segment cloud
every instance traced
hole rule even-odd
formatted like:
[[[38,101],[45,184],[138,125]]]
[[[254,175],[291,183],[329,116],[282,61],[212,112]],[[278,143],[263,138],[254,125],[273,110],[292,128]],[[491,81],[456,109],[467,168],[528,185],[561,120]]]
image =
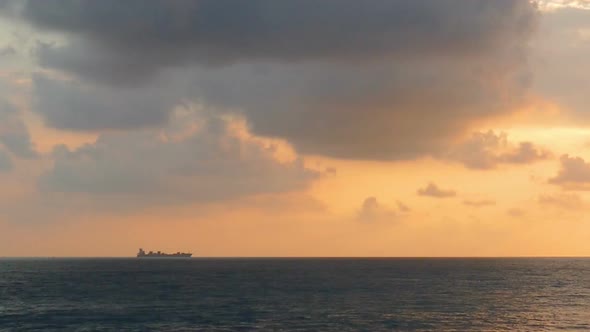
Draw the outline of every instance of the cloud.
[[[33,75],[34,98],[34,110],[43,117],[48,125],[60,129],[83,130],[118,129],[132,129],[158,126],[166,123],[176,102],[180,103],[182,101],[177,95],[165,90],[160,90],[157,84],[139,89],[119,89],[107,86],[88,84],[84,84],[80,82],[53,78],[42,74]]]
[[[426,196],[438,198],[445,198],[452,197],[456,196],[456,192],[453,190],[444,190],[438,187],[435,183],[431,182],[424,188],[421,188],[417,190],[417,194],[421,196]]]
[[[513,150],[500,155],[498,158],[500,162],[510,164],[524,164],[531,163],[536,161],[545,160],[549,159],[552,155],[549,151],[536,147],[533,143],[529,142],[520,142],[517,148]]]
[[[375,1],[333,0],[322,1],[300,0],[277,1],[257,0],[240,2],[220,0],[186,1],[84,1],[49,0],[24,2],[20,17],[41,29],[61,32],[67,42],[60,44],[41,44],[37,52],[40,63],[47,68],[66,72],[74,76],[73,84],[36,80],[37,111],[45,117],[49,125],[63,129],[82,130],[138,128],[166,123],[172,106],[186,100],[206,103],[215,108],[240,110],[256,135],[286,139],[302,154],[317,154],[350,159],[391,160],[410,159],[446,150],[477,121],[508,113],[525,101],[530,78],[526,62],[528,41],[537,21],[536,9],[528,1],[510,0],[465,2],[456,0],[424,1],[379,0]],[[164,76],[166,83],[158,83]]]
[[[556,176],[548,180],[548,183],[558,185],[567,190],[590,190],[590,163],[579,157],[570,157],[568,154],[560,156],[561,168]]]
[[[0,57],[7,57],[12,56],[17,54],[16,49],[10,46],[3,46],[5,47],[0,47]]]
[[[518,208],[510,208],[512,209],[508,209],[506,213],[510,216],[515,218],[519,218],[525,216],[526,214],[527,213],[523,210]]]
[[[410,212],[411,210],[411,208],[402,202],[401,201],[397,201],[396,203],[399,211],[404,212]]]
[[[9,155],[5,152],[1,150],[0,151],[0,172],[7,172],[13,169],[13,165]]]
[[[463,204],[467,206],[479,208],[480,207],[492,206],[496,204],[496,201],[492,200],[465,200],[464,199]]]
[[[76,53],[67,46],[57,53],[41,55],[53,66],[65,68],[88,74],[100,74],[100,67],[94,66],[98,57],[121,67],[121,60],[134,58],[124,72],[126,77],[137,75],[141,77],[162,67],[196,63],[215,65],[247,61],[303,61],[321,59],[336,59],[356,61],[395,57],[454,56],[469,57],[497,51],[500,46],[513,46],[529,36],[536,16],[533,6],[524,1],[510,0],[464,2],[456,0],[427,1],[377,0],[369,3],[352,0],[327,0],[320,3],[314,0],[289,0],[285,1],[261,0],[242,1],[224,0],[176,1],[156,0],[148,2],[134,0],[122,2],[115,0],[91,1],[48,0],[44,1],[26,1],[22,6],[21,17],[41,29],[50,29],[66,33],[78,42],[88,43],[77,50],[90,49],[101,53]],[[68,59],[67,63],[60,61],[58,55],[65,55]]]
[[[575,194],[555,194],[551,195],[548,194],[544,195],[540,195],[538,198],[538,204],[545,206],[552,206],[568,210],[577,210],[585,208],[585,203],[579,195]]]
[[[15,106],[6,102],[0,102],[0,143],[13,154],[21,158],[28,159],[35,158],[37,155],[29,133],[27,128],[21,117],[19,112]]]
[[[58,146],[53,152],[54,166],[39,178],[38,185],[43,192],[74,194],[79,193],[93,195],[98,202],[102,199],[133,200],[134,204],[152,205],[189,202],[193,203],[226,200],[260,194],[289,192],[303,190],[322,174],[306,167],[300,157],[289,161],[279,161],[275,156],[276,148],[253,137],[238,133],[234,127],[239,121],[204,115],[195,111],[188,111],[184,113],[179,111],[170,125],[163,130],[158,129],[129,132],[118,132],[103,134],[93,143],[71,150],[64,146]]]
[[[23,8],[22,7],[23,2],[19,0],[4,0],[0,2],[0,14],[8,15],[12,16],[17,15],[19,10]]]
[[[448,158],[463,163],[467,168],[488,170],[496,168],[499,164],[527,164],[552,158],[552,154],[547,150],[536,146],[530,142],[521,142],[515,146],[509,142],[506,133],[496,134],[491,130],[487,132],[476,132],[467,140],[456,147],[449,153]]]
[[[398,207],[397,211],[382,204],[378,202],[376,197],[371,196],[365,199],[357,216],[357,220],[364,222],[391,221],[397,220],[402,216],[410,211],[408,207],[402,203],[398,201],[397,203]]]
[[[590,71],[590,66],[587,60],[590,56],[590,11],[573,6],[565,6],[566,2],[561,2],[564,6],[558,7],[554,10],[543,13],[538,35],[532,44],[531,55],[531,67],[535,73],[535,79],[532,87],[536,93],[556,104],[563,110],[567,111],[574,119],[578,126],[582,120],[587,123],[590,104],[587,97],[587,88],[590,84],[590,78],[578,73]],[[589,7],[588,2],[585,7]],[[570,5],[575,2],[569,2]]]
[[[585,10],[590,10],[590,1],[586,0],[541,0],[537,2],[539,6],[542,10],[551,11],[567,8],[573,8]]]
[[[255,132],[263,136],[282,137],[293,143],[297,149],[303,153],[326,155],[339,158],[388,160],[411,159],[419,156],[436,154],[452,145],[474,121],[508,111],[520,97],[522,86],[514,86],[515,82],[506,82],[514,99],[495,98],[500,91],[488,85],[487,73],[473,74],[478,70],[463,63],[449,63],[445,58],[425,63],[416,64],[396,62],[385,64],[370,64],[352,67],[341,63],[310,65],[274,66],[263,66],[259,69],[247,66],[239,66],[195,75],[195,89],[201,91],[205,101],[226,107],[243,109]]]

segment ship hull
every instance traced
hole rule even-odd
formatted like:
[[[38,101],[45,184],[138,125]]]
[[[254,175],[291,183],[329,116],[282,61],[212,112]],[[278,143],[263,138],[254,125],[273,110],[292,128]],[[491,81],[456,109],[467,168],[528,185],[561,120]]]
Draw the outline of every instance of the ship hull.
[[[193,256],[191,255],[146,255],[142,256],[137,256],[137,258],[190,258]]]

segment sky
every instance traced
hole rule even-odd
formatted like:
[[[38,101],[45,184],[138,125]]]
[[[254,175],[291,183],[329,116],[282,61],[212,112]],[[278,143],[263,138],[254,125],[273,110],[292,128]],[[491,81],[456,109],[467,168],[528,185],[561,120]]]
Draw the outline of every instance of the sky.
[[[196,257],[239,256],[590,256],[590,25],[590,1],[582,0],[368,0],[176,0],[0,0],[0,256],[133,256],[138,249],[193,252]]]

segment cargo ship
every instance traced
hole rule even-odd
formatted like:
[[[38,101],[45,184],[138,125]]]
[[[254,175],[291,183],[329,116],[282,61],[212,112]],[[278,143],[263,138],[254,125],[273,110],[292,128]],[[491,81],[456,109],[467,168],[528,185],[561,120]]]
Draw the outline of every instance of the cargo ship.
[[[156,252],[150,251],[146,253],[141,247],[138,252],[136,257],[141,258],[188,258],[192,257],[192,253],[187,253],[179,252],[170,254],[159,251]]]

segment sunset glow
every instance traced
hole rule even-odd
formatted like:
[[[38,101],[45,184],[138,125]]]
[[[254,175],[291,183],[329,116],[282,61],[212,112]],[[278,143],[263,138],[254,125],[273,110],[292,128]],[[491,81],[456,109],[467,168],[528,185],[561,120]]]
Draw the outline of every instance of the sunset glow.
[[[140,247],[190,251],[200,256],[590,256],[590,114],[590,1],[466,1],[460,6],[453,0],[406,2],[378,1],[370,8],[359,1],[304,1],[296,9],[287,1],[202,2],[178,1],[130,2],[128,10],[114,12],[108,1],[78,1],[69,6],[52,7],[56,1],[6,1],[0,3],[0,256],[130,256]]]

